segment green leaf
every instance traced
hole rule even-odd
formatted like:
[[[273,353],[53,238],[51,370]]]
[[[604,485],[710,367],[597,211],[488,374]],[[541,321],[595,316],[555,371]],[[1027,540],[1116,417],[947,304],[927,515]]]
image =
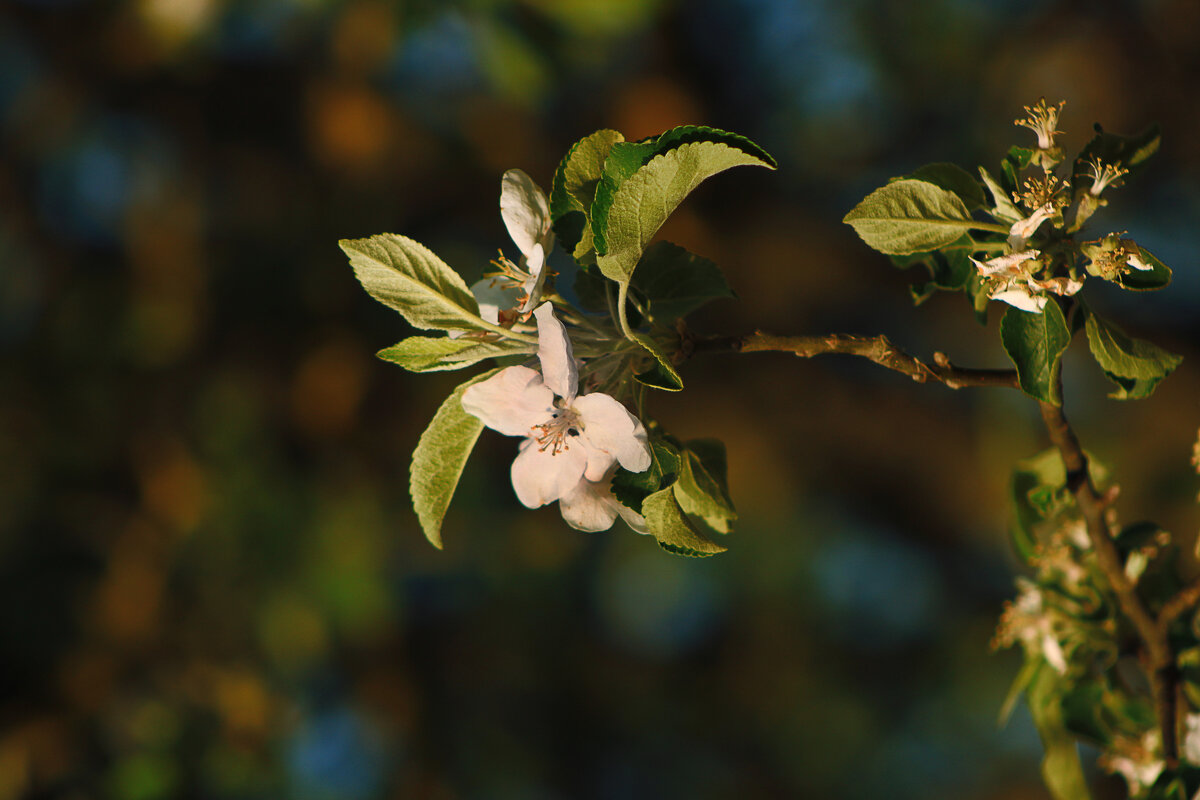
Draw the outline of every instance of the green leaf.
[[[1117,283],[1127,290],[1138,291],[1149,291],[1161,289],[1169,284],[1172,278],[1172,270],[1143,247],[1137,246],[1143,262],[1151,266],[1151,270],[1139,270],[1133,269],[1117,277]]]
[[[992,195],[993,205],[991,212],[994,217],[1011,223],[1023,218],[1021,213],[1010,199],[1010,195],[991,175],[982,165],[979,170],[982,179]]]
[[[466,388],[487,379],[500,370],[494,369],[473,378],[458,386],[442,404],[421,436],[414,452],[410,469],[410,491],[420,524],[428,540],[437,548],[442,549],[441,526],[465,465],[484,426],[481,421],[464,410],[461,403],[462,395]]]
[[[1121,388],[1109,396],[1118,399],[1140,399],[1150,395],[1158,383],[1168,375],[1182,362],[1182,358],[1146,341],[1129,337],[1117,326],[1088,311],[1085,326],[1089,347],[1095,359],[1108,377]]]
[[[716,299],[734,297],[719,267],[713,262],[666,241],[659,241],[647,248],[638,265],[631,286],[645,301],[650,321],[668,324]]]
[[[358,280],[370,295],[380,302],[400,312],[412,326],[423,329],[468,330],[483,327],[485,323],[478,317],[478,305],[462,278],[427,248],[411,239],[396,234],[381,234],[364,239],[342,240],[338,244],[348,257]]]
[[[686,196],[704,180],[727,169],[742,165],[773,166],[757,156],[720,142],[696,141],[682,144],[652,159],[621,183],[614,193],[602,228],[598,215],[593,213],[593,229],[596,234],[597,264],[604,275],[618,282],[628,282],[648,243],[661,226]],[[604,238],[603,244],[598,236],[602,230]]]
[[[921,166],[904,178],[928,182],[957,195],[964,203],[968,210],[972,210],[983,207],[986,203],[986,197],[979,181],[965,170],[955,164],[946,162],[940,162]]]
[[[663,548],[678,555],[694,557],[710,556],[727,550],[727,548],[712,541],[698,532],[684,515],[673,488],[669,486],[646,497],[642,505],[642,514],[646,520],[649,531]]]
[[[554,177],[549,201],[552,219],[556,233],[563,242],[566,249],[573,251],[577,260],[591,250],[592,236],[590,226],[589,213],[604,166],[605,161],[614,145],[625,140],[621,133],[603,128],[575,143],[559,165]]]
[[[623,183],[656,156],[664,154],[681,145],[700,142],[724,144],[757,158],[773,169],[777,166],[775,160],[755,143],[743,136],[704,126],[681,126],[669,130],[658,136],[632,143],[625,142],[614,145],[604,165],[604,172],[598,185],[591,213],[592,230],[596,253],[603,255],[608,249],[606,237],[608,215],[617,193]]]
[[[635,375],[635,379],[647,386],[668,391],[679,391],[683,389],[683,382],[667,355],[654,339],[644,333],[633,331],[630,337],[654,357],[655,362],[649,370]]]
[[[664,484],[674,483],[679,469],[679,453],[674,445],[661,439],[652,439],[651,444],[652,461],[648,469],[636,474],[619,467],[612,481],[612,492],[619,502],[636,511],[641,511],[642,505],[646,497],[662,488]]]
[[[679,478],[675,486],[676,497],[684,512],[701,518],[715,530],[721,533],[729,533],[737,514],[729,497],[726,479],[727,470],[725,446],[721,441],[714,439],[701,439],[688,442],[680,458]]]
[[[1030,313],[1011,307],[1006,312],[1001,322],[1001,337],[1004,348],[1016,367],[1021,388],[1032,397],[1057,406],[1061,404],[1058,378],[1062,355],[1069,344],[1071,336],[1060,307],[1052,298],[1041,313]]]
[[[460,369],[487,359],[534,352],[534,346],[511,341],[487,342],[469,338],[429,337],[409,337],[390,347],[379,351],[376,356],[413,372],[446,371]]]
[[[872,192],[844,217],[843,221],[852,226],[867,245],[882,253],[902,255],[935,250],[956,241],[970,228],[977,226],[963,202],[956,194],[924,180],[902,179],[886,185]]]
[[[1042,668],[1036,673],[1027,690],[1027,698],[1032,717],[1043,743],[1044,751],[1042,773],[1045,783],[1055,800],[1090,800],[1090,795],[1080,761],[1077,746],[1074,738],[1065,726],[1061,704],[1061,694],[1064,688],[1060,683],[1058,675],[1051,669]]]

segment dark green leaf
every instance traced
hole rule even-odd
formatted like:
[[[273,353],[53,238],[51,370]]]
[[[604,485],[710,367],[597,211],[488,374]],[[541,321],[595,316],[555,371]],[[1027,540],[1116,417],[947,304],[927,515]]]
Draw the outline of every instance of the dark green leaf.
[[[1059,373],[1062,355],[1069,344],[1071,336],[1060,307],[1052,298],[1041,313],[1030,313],[1011,307],[1007,309],[1001,323],[1001,337],[1004,348],[1016,367],[1022,390],[1034,398],[1056,405],[1061,405],[1059,386]]]
[[[1149,291],[1161,289],[1169,284],[1172,278],[1172,270],[1146,249],[1139,246],[1138,248],[1143,262],[1153,267],[1149,270],[1140,270],[1132,269],[1118,276],[1117,283],[1126,289],[1136,291]]]
[[[650,321],[667,325],[713,300],[734,296],[718,266],[713,262],[666,241],[659,241],[647,248],[637,267],[630,287],[645,300]]]

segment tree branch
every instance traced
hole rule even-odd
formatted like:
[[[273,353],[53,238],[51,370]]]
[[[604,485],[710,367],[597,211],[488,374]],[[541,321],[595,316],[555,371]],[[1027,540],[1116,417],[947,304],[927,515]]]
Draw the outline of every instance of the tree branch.
[[[1159,612],[1158,623],[1165,633],[1174,620],[1194,607],[1200,600],[1200,579],[1197,579],[1183,588],[1165,604]]]
[[[1111,499],[1100,494],[1092,483],[1088,468],[1088,461],[1061,407],[1039,400],[1042,417],[1051,441],[1061,454],[1066,469],[1067,487],[1074,497],[1084,518],[1088,536],[1100,567],[1112,587],[1122,611],[1133,625],[1144,646],[1147,671],[1153,691],[1160,727],[1164,758],[1173,768],[1178,762],[1176,699],[1179,677],[1166,631],[1166,625],[1152,615],[1125,571],[1105,513]]]
[[[933,380],[955,389],[974,386],[1020,387],[1015,371],[965,368],[954,366],[942,352],[934,353],[934,364],[926,363],[895,346],[886,336],[865,336],[850,334],[835,334],[800,336],[778,336],[759,331],[745,336],[693,337],[685,333],[682,340],[685,355],[690,356],[695,352],[786,352],[805,359],[824,354],[844,354],[865,358],[888,369],[902,373],[921,383]]]

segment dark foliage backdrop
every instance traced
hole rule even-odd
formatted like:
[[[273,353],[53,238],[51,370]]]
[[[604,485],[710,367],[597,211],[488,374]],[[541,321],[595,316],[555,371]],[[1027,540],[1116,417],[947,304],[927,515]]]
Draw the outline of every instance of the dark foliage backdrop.
[[[688,393],[655,398],[655,410],[680,437],[717,436],[729,442],[732,490],[743,517],[728,554],[697,563],[672,557],[624,528],[589,536],[565,528],[554,510],[524,511],[505,480],[514,442],[486,435],[462,483],[439,553],[424,543],[407,500],[406,464],[417,436],[457,376],[411,376],[371,356],[408,333],[401,319],[360,290],[335,241],[394,230],[426,243],[472,280],[506,240],[497,210],[500,173],[520,166],[545,185],[572,141],[602,126],[639,138],[687,122],[746,133],[780,158],[778,173],[731,173],[703,186],[663,233],[723,265],[741,301],[714,306],[695,324],[707,331],[882,332],[926,358],[937,347],[962,363],[1000,367],[1005,356],[954,296],[910,307],[905,276],[866,248],[839,219],[869,189],[928,160],[991,164],[1029,133],[1011,126],[1025,103],[1065,97],[1066,146],[1077,150],[1097,120],[1116,132],[1163,124],[1163,152],[1105,211],[1175,269],[1175,285],[1152,298],[1099,297],[1187,361],[1148,402],[1105,401],[1102,375],[1068,359],[1067,406],[1091,452],[1116,467],[1127,517],[1151,516],[1186,537],[1197,528],[1189,457],[1200,397],[1200,233],[1200,7],[1190,1],[790,0],[7,0],[0,13],[0,798],[410,798],[1037,797],[1039,742],[1023,712],[1000,730],[994,720],[1019,658],[987,647],[1015,568],[1005,538],[1008,468],[1044,446],[1030,402],[1008,393],[921,387],[867,364],[752,355],[687,365]]]

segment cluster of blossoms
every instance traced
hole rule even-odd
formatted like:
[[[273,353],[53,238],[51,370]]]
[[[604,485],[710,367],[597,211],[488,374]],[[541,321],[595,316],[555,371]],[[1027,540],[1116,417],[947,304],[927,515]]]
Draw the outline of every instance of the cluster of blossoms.
[[[988,297],[1028,312],[1041,313],[1051,295],[1072,296],[1082,288],[1083,278],[1072,262],[1050,252],[1048,247],[1034,248],[1029,245],[1044,223],[1051,222],[1055,228],[1067,228],[1063,210],[1072,203],[1067,191],[1069,185],[1053,173],[1063,157],[1062,148],[1056,145],[1055,138],[1060,132],[1056,128],[1063,103],[1049,107],[1043,98],[1035,107],[1026,107],[1027,118],[1016,120],[1015,125],[1030,128],[1037,137],[1037,146],[1029,157],[1028,166],[1041,166],[1041,175],[1026,179],[1023,193],[1013,193],[1012,202],[1024,207],[1027,214],[1012,221],[1007,240],[1008,252],[984,261],[972,259]],[[1086,267],[1087,274],[1114,281],[1131,270],[1147,271],[1152,268],[1142,257],[1136,244],[1113,233],[1096,242],[1080,245],[1080,251],[1090,260]],[[1107,202],[1102,196],[1104,189],[1118,186],[1128,171],[1119,164],[1106,164],[1095,155],[1084,161],[1092,185],[1079,193],[1074,218],[1069,231],[1078,230],[1093,213]],[[1066,266],[1066,274],[1060,274],[1059,266]]]
[[[632,472],[644,472],[652,463],[646,427],[613,396],[599,392],[579,394],[579,369],[567,331],[550,302],[540,302],[547,272],[546,255],[554,241],[546,194],[521,170],[509,170],[502,179],[501,210],[506,227],[522,254],[519,265],[501,258],[503,273],[486,277],[471,287],[485,319],[507,326],[532,314],[537,326],[539,372],[528,366],[511,366],[463,391],[462,408],[500,434],[524,437],[510,472],[515,493],[524,506],[534,508],[558,501],[565,522],[585,532],[607,530],[619,515],[636,531],[646,533],[646,522],[639,513],[617,501],[610,488],[618,466]]]

